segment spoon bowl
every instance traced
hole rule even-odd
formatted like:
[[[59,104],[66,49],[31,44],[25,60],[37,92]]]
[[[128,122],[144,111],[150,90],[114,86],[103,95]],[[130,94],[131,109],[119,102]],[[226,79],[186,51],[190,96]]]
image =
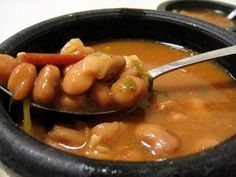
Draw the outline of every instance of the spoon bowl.
[[[186,66],[195,64],[209,60],[215,59],[219,59],[221,57],[227,56],[231,55],[236,54],[236,45],[228,47],[227,47],[196,55],[186,58],[169,63],[155,68],[150,70],[147,72],[151,79],[151,82],[156,78],[164,74],[169,72]],[[89,111],[82,111],[84,110],[72,111],[66,110],[49,107],[42,106],[38,104],[34,103],[31,103],[31,106],[40,109],[53,112],[69,114],[74,115],[88,115],[92,116],[110,114],[115,113],[121,111],[121,110],[111,110],[93,111],[95,112]],[[0,85],[0,89],[4,92],[10,96],[11,96],[11,94],[8,90],[1,86]]]

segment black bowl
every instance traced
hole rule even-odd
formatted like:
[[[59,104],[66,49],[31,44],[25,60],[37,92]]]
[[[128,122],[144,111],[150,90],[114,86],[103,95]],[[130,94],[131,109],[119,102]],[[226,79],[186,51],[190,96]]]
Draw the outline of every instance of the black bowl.
[[[171,13],[137,9],[108,9],[106,10],[97,10],[66,15],[43,22],[18,33],[0,45],[0,53],[7,53],[13,55],[20,51],[39,52],[54,52],[59,50],[63,45],[67,41],[71,38],[80,37],[82,41],[89,42],[111,39],[130,38],[142,38],[156,40],[170,43],[180,45],[199,52],[203,52],[236,44],[236,36],[232,33],[208,24]],[[15,172],[25,177],[79,177],[99,177],[103,176],[122,177],[179,177],[202,177],[211,176],[218,177],[236,175],[236,138],[232,137],[223,143],[207,151],[192,155],[163,161],[149,162],[129,162],[97,160],[77,156],[60,151],[39,142],[22,131],[13,120],[17,113],[12,117],[6,111],[6,105],[9,99],[4,95],[0,105],[0,138],[1,142],[0,151],[0,158],[2,162]],[[230,58],[220,60],[222,65],[232,76],[236,76],[236,60]]]
[[[235,8],[236,10],[236,6],[234,6],[234,5],[216,1],[200,0],[172,0],[161,3],[157,8],[157,10],[164,11],[170,11],[170,12],[174,10],[207,10],[224,13],[226,15],[230,14]],[[236,29],[234,28],[230,28],[232,29],[227,29],[235,32],[236,32]],[[236,17],[234,18],[235,20],[236,18]]]

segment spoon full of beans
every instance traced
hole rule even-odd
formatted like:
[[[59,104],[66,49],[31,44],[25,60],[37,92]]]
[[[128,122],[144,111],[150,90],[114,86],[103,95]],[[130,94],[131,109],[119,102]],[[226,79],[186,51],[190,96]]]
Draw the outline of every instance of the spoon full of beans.
[[[236,46],[231,46],[196,55],[176,61],[157,67],[146,72],[142,68],[140,63],[134,63],[137,61],[135,56],[131,56],[128,61],[123,59],[125,58],[118,56],[110,56],[99,53],[94,53],[87,56],[83,62],[79,62],[68,67],[63,70],[63,78],[60,84],[57,84],[61,78],[59,70],[51,65],[46,65],[40,72],[37,78],[35,69],[30,64],[29,66],[24,62],[15,67],[8,81],[7,89],[0,85],[1,90],[14,98],[18,93],[14,89],[23,87],[26,82],[33,80],[26,88],[27,89],[34,87],[30,93],[33,95],[32,98],[31,106],[40,109],[55,112],[78,115],[101,115],[114,113],[123,110],[130,110],[138,105],[148,96],[150,84],[154,79],[168,72],[187,66],[213,59],[217,59],[226,56],[236,54]],[[96,109],[61,109],[61,107],[53,106],[47,106],[47,101],[51,99],[52,95],[53,96],[57,105],[68,103],[73,106],[77,104],[83,105],[86,101],[86,97],[90,97],[100,106],[104,108],[113,100],[116,106],[112,106],[108,109],[98,109],[95,105]],[[121,75],[120,72],[124,66],[129,64],[129,61],[133,62],[140,73],[141,77],[137,77],[132,69],[126,69]],[[62,90],[62,98],[54,95],[57,90]],[[98,57],[100,60],[93,60],[94,57]],[[34,73],[29,76],[26,72]],[[60,85],[59,89],[54,85]],[[95,104],[91,100],[89,104]],[[75,98],[77,100],[76,104],[74,102]],[[24,53],[21,57],[25,58]],[[95,61],[99,61],[101,63],[96,63]],[[28,80],[24,79],[30,76]],[[19,76],[20,72],[24,73]],[[18,81],[22,79],[22,83]],[[80,82],[73,83],[78,80]],[[85,94],[81,95],[80,94],[85,92]]]

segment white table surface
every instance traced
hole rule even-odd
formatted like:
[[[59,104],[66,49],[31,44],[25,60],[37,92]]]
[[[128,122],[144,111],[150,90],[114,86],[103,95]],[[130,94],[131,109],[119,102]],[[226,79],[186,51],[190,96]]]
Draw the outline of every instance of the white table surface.
[[[102,0],[0,0],[0,43],[19,31],[25,28],[37,23],[48,19],[54,17],[75,12],[90,10],[94,9],[113,8],[119,8],[123,7],[128,8],[156,9],[159,4],[168,0],[106,0],[108,1]],[[9,171],[4,167],[1,168],[2,164],[0,162],[0,177],[17,177],[13,174],[9,174]],[[227,3],[236,5],[236,0],[217,0],[219,1]],[[1,143],[0,146],[1,149]]]

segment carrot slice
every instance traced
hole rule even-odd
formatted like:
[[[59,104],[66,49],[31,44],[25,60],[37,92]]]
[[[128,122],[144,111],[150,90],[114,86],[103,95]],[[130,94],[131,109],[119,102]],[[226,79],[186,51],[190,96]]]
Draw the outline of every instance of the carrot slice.
[[[87,54],[80,54],[76,55],[72,54],[54,54],[36,53],[30,53],[20,52],[19,54],[18,52],[17,58],[20,62],[24,62],[29,63],[36,65],[44,65],[48,64],[57,65],[69,65],[77,62],[81,60],[87,56]]]

